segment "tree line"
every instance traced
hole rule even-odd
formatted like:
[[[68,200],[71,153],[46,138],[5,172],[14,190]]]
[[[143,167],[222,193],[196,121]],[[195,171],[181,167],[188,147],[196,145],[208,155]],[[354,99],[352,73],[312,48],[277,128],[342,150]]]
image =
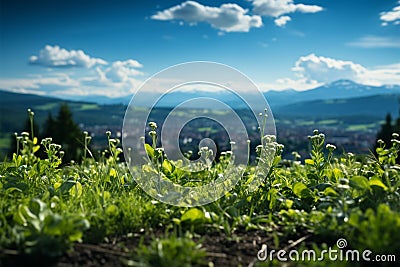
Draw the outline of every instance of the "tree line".
[[[400,106],[399,108],[399,116],[393,123],[392,121],[392,117],[390,113],[387,114],[385,119],[385,123],[383,124],[382,125],[380,130],[377,135],[377,141],[380,140],[384,141],[385,145],[386,148],[390,148],[392,144],[392,138],[393,140],[392,134],[395,133],[400,133]],[[400,163],[400,154],[397,158],[397,163]],[[376,141],[374,152],[378,146],[377,142]],[[399,101],[399,107],[400,105],[400,99]]]
[[[42,130],[34,120],[32,122],[29,117],[25,122],[22,131],[28,132],[30,135],[33,130],[34,136],[41,140],[48,137],[52,138],[53,143],[60,144],[64,153],[63,162],[70,162],[71,160],[80,161],[84,153],[85,148],[84,143],[85,138],[84,134],[77,124],[73,119],[72,112],[67,104],[61,104],[58,113],[55,117],[50,113],[49,113]],[[12,158],[12,154],[16,152],[16,139],[13,134],[10,148],[8,153]],[[43,157],[45,156],[44,151],[38,151],[38,156]]]
[[[52,137],[53,143],[60,144],[65,154],[63,158],[63,162],[70,162],[71,160],[80,161],[84,153],[85,146],[84,142],[85,138],[84,134],[77,124],[73,119],[72,113],[68,105],[64,103],[60,105],[59,111],[55,117],[50,113],[49,113],[42,130],[35,121],[31,121],[28,117],[22,129],[21,130],[29,133],[33,132],[36,137],[40,140],[48,137]],[[391,148],[392,133],[400,133],[400,106],[399,109],[399,117],[394,122],[390,113],[388,113],[385,119],[385,123],[381,127],[377,134],[376,140],[384,140],[386,148]],[[8,155],[12,158],[13,153],[15,153],[17,148],[15,136],[13,134],[11,144]],[[37,152],[40,157],[45,157],[45,152],[41,150]],[[375,143],[374,152],[377,147],[377,143]],[[400,154],[397,160],[400,164]],[[86,149],[90,149],[88,146]]]

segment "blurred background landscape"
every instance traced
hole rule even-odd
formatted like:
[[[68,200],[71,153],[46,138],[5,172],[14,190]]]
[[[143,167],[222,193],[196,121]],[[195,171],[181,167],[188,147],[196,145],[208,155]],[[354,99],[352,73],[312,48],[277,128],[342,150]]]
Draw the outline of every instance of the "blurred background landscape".
[[[372,151],[378,135],[387,115],[394,119],[392,124],[396,124],[396,118],[400,118],[400,86],[366,86],[347,80],[341,80],[303,92],[288,90],[277,92],[271,91],[264,94],[270,105],[274,115],[279,141],[285,145],[288,151],[284,158],[292,158],[291,152],[296,151],[303,156],[307,155],[308,149],[306,137],[316,128],[328,133],[330,142],[336,145],[341,152],[351,151],[358,154],[368,154]],[[98,150],[103,149],[106,143],[106,131],[111,130],[117,137],[121,137],[123,119],[130,97],[117,99],[103,98],[99,101],[92,99],[76,101],[33,95],[0,91],[0,108],[1,114],[8,114],[1,119],[0,152],[3,158],[10,150],[10,145],[15,132],[20,132],[23,127],[23,122],[27,119],[26,108],[34,109],[36,122],[40,129],[46,128],[46,121],[50,115],[56,116],[62,104],[67,104],[70,108],[73,118],[82,130],[88,131],[93,138],[92,147]],[[223,129],[212,127],[207,127],[207,121],[200,123],[190,124],[182,136],[182,141],[186,138],[185,145],[189,141],[194,143],[186,147],[186,150],[195,150],[202,138],[210,137],[221,143],[227,142]],[[158,122],[160,126],[166,115],[178,104],[187,99],[199,97],[195,92],[177,92],[168,95],[152,113],[150,120]],[[212,96],[233,107],[241,105],[234,100],[225,97],[223,91]],[[192,114],[189,110],[183,115],[190,119]],[[203,107],[211,112],[218,112],[210,107]],[[254,134],[252,142],[257,141],[258,137]],[[323,94],[328,91],[337,93],[333,94]],[[250,119],[247,125],[252,125]],[[243,115],[247,111],[242,109]],[[264,107],[259,107],[261,112]]]
[[[304,138],[316,128],[327,133],[331,142],[343,150],[363,154],[370,152],[388,113],[394,126],[399,115],[400,75],[399,1],[356,0],[352,1],[305,0],[301,1],[284,0],[222,1],[150,1],[102,0],[67,1],[61,0],[16,1],[2,0],[1,4],[0,95],[0,157],[4,158],[9,152],[14,132],[20,133],[24,128],[27,107],[33,109],[38,128],[43,130],[50,113],[55,118],[61,103],[68,103],[73,119],[81,129],[89,132],[93,138],[92,146],[100,150],[105,144],[105,131],[110,130],[120,136],[126,106],[141,84],[155,73],[169,66],[183,62],[201,60],[214,61],[229,65],[241,71],[255,82],[266,98],[274,115],[279,142],[286,145],[286,157],[291,157],[291,150],[304,155],[309,151]],[[160,121],[161,114],[184,100],[197,97],[199,92],[195,91],[174,91],[157,106],[162,112],[152,114]],[[210,129],[205,125],[193,124],[186,133],[223,138],[219,129]],[[239,104],[222,91],[209,92],[209,96],[236,108]],[[186,136],[186,143],[194,142],[192,136]],[[240,94],[249,94],[244,87]],[[153,92],[147,92],[150,100]]]

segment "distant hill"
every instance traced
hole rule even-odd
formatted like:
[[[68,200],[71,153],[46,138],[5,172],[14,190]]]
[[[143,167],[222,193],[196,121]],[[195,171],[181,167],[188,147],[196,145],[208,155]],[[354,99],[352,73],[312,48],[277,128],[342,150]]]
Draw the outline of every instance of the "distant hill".
[[[0,90],[0,103],[17,108],[20,106],[24,106],[28,103],[32,103],[34,105],[40,105],[49,103],[66,102],[66,100],[62,100],[62,99],[43,96],[33,94],[15,93],[7,91],[4,91]]]
[[[328,116],[370,116],[372,121],[383,117],[390,112],[394,117],[398,117],[398,95],[400,95],[400,86],[365,86],[349,80],[340,80],[306,91],[287,90],[283,91],[271,91],[264,93],[275,116],[288,116],[322,118]],[[26,108],[32,108],[36,113],[35,119],[40,125],[44,122],[49,113],[56,115],[59,105],[64,102],[68,103],[74,115],[74,120],[83,125],[122,125],[123,118],[127,104],[131,101],[131,96],[112,99],[104,96],[97,96],[85,97],[84,101],[74,101],[29,94],[23,94],[4,91],[0,91],[0,133],[15,131],[19,129],[26,119]],[[199,97],[209,97],[218,100],[238,109],[245,107],[242,100],[234,94],[221,91],[213,93],[201,91],[182,92],[178,91],[167,95],[159,100],[157,107],[166,108],[173,107],[182,102]],[[143,106],[153,104],[154,93],[145,93],[143,99]],[[206,103],[200,108],[215,108],[215,102]],[[247,95],[251,101],[258,95]],[[94,103],[96,99],[104,104]],[[262,109],[265,107],[256,107]]]
[[[263,93],[272,109],[278,107],[300,102],[318,100],[355,98],[379,95],[396,94],[400,94],[400,85],[392,85],[372,86],[360,84],[350,80],[341,79],[306,91],[298,91],[291,89],[280,91],[270,91]],[[182,102],[194,98],[211,96],[215,99],[235,107],[243,107],[243,103],[236,95],[222,91],[212,93],[199,90],[189,92],[175,91],[164,97],[158,104],[159,107],[173,107]],[[93,102],[101,105],[118,104],[128,105],[133,95],[131,95],[114,98],[98,95],[92,95],[88,96],[71,96],[69,100],[81,102]],[[152,105],[155,98],[155,94],[150,92],[143,94],[143,105]],[[254,96],[243,93],[251,99],[259,96]],[[210,104],[207,108],[213,108],[213,104]]]
[[[87,102],[96,103],[102,105],[112,105],[119,104],[128,105],[130,101],[132,96],[131,95],[127,96],[112,98],[107,96],[99,95],[89,95],[87,96],[70,96],[69,95],[68,100],[72,101],[81,102]]]
[[[35,122],[41,125],[44,123],[49,113],[56,117],[60,105],[63,103],[67,103],[72,111],[75,121],[82,125],[102,125],[106,124],[111,125],[122,125],[123,118],[126,107],[123,105],[100,105],[95,103],[85,102],[78,102],[49,97],[41,96],[30,94],[25,94],[9,92],[0,90],[0,133],[11,133],[15,131],[19,131],[27,118],[27,114],[26,109],[31,108],[35,113]]]
[[[368,86],[359,84],[349,80],[339,80],[307,91],[286,90],[282,91],[269,91],[264,94],[274,113],[279,114],[303,116],[328,116],[338,115],[342,116],[353,115],[364,115],[381,117],[390,112],[397,117],[397,100],[396,95],[400,93],[400,85]],[[33,108],[38,115],[37,119],[41,123],[49,112],[55,114],[61,102],[65,102],[69,104],[77,120],[84,124],[104,123],[104,114],[118,112],[118,121],[122,121],[124,110],[124,106],[128,104],[132,96],[116,98],[109,98],[105,96],[88,96],[79,101],[64,100],[56,98],[27,94],[21,94],[4,91],[0,91],[0,109],[2,116],[0,120],[0,131],[9,130],[15,128],[10,126],[26,118],[26,108]],[[187,92],[177,91],[162,97],[156,107],[173,107],[185,101],[201,97],[209,97],[218,100],[238,109],[245,107],[243,101],[234,94],[223,91],[212,93],[199,90]],[[156,95],[150,92],[143,94],[142,100],[144,106],[152,105]],[[214,108],[215,104],[211,100],[209,104],[205,103],[201,108]],[[251,101],[259,96],[246,94]],[[260,110],[265,107],[256,107]]]
[[[239,97],[234,94],[229,92],[219,91],[210,93],[209,91],[195,90],[193,91],[174,91],[161,97],[157,102],[157,107],[166,108],[175,107],[183,102],[199,98],[209,97],[227,104],[232,107],[239,108],[244,108],[245,106],[243,101]],[[124,96],[126,97],[111,98],[106,96],[102,96],[92,95],[94,96],[76,97],[72,97],[71,100],[78,101],[92,102],[104,105],[115,104],[121,104],[128,105],[134,95]],[[141,94],[141,105],[148,107],[153,105],[159,97],[158,93],[147,92]],[[209,102],[211,103],[202,103],[207,106],[202,105],[201,108],[208,108],[212,109],[215,108],[215,103]],[[247,94],[247,97],[254,99],[251,94]],[[265,107],[261,107],[262,111]],[[257,94],[255,97],[259,97]]]
[[[290,127],[297,127],[296,120],[301,117],[301,121],[313,124],[317,121],[334,118],[336,123],[342,128],[362,124],[374,128],[379,126],[379,121],[383,120],[387,113],[391,113],[394,118],[398,117],[400,90],[399,86],[366,87],[349,81],[342,80],[334,83],[303,92],[288,90],[280,92],[273,91],[265,93],[275,118],[281,122],[287,121]],[[42,127],[49,113],[56,117],[61,103],[67,103],[72,111],[75,121],[84,129],[96,134],[97,142],[101,144],[105,143],[104,136],[105,131],[111,129],[114,133],[121,131],[126,105],[130,101],[130,97],[118,104],[101,104],[90,102],[90,98],[86,98],[85,101],[74,101],[28,94],[13,93],[0,90],[0,158],[7,150],[11,134],[15,132],[20,132],[27,118],[27,108],[31,108],[35,113],[35,122]],[[243,102],[235,95],[222,92],[212,94],[205,92],[175,92],[160,100],[156,112],[161,113],[166,112],[179,103],[198,97],[210,97],[222,101],[235,108],[243,108]],[[150,93],[144,97],[144,105],[149,104],[155,96]],[[212,101],[200,108],[214,108]]]
[[[264,94],[272,108],[307,101],[319,100],[338,99],[357,98],[378,95],[400,94],[400,85],[369,86],[356,83],[350,80],[339,80],[310,90],[304,91],[287,90],[281,91],[269,91]]]
[[[393,117],[398,117],[398,100],[400,94],[384,94],[382,95],[378,95],[362,97],[350,98],[304,101],[278,107],[274,109],[274,113],[283,116],[312,117],[312,118],[323,117],[366,116],[377,118],[383,118],[387,113],[391,113]]]

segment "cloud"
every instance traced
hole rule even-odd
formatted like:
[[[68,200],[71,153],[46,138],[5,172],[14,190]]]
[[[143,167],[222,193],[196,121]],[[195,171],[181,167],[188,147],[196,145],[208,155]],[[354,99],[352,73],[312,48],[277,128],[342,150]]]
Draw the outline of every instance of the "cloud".
[[[229,3],[223,4],[219,7],[206,6],[194,1],[187,1],[180,4],[156,13],[151,18],[155,20],[182,20],[191,24],[195,24],[200,22],[204,22],[219,30],[226,32],[247,32],[252,28],[258,28],[262,26],[262,20],[260,16],[256,15],[248,15],[248,10],[243,8],[236,4]]]
[[[316,5],[294,4],[292,0],[253,0],[254,13],[263,16],[275,17],[275,18],[279,17],[283,15],[297,12],[302,13],[316,13],[321,11],[324,9],[320,6]]]
[[[113,62],[110,66],[106,68],[98,66],[91,75],[87,75],[80,80],[81,85],[88,88],[87,93],[88,94],[107,95],[105,96],[114,97],[125,96],[134,93],[139,87],[143,81],[136,78],[145,74],[136,68],[142,68],[142,64],[135,60],[129,59],[124,61],[117,61]]]
[[[284,26],[284,24],[285,26],[287,22],[291,21],[291,18],[288,16],[282,16],[274,20],[275,24],[280,27]]]
[[[90,68],[96,65],[105,65],[108,63],[102,59],[98,58],[91,57],[83,52],[82,50],[67,50],[58,46],[47,45],[40,51],[38,56],[31,56],[29,60],[31,64],[39,65],[47,67],[81,67]]]
[[[384,37],[369,35],[360,38],[352,42],[348,43],[349,46],[352,46],[364,48],[400,48],[400,38],[396,37]]]
[[[36,75],[32,77],[24,78],[6,78],[0,80],[0,87],[7,90],[15,92],[24,93],[30,93],[37,94],[41,95],[50,94],[54,91],[62,89],[66,89],[70,88],[79,87],[79,81],[72,78],[68,75],[63,73],[50,73],[46,75]]]
[[[386,26],[390,23],[392,23],[395,25],[400,25],[400,1],[398,1],[398,5],[396,6],[390,11],[381,12],[380,15],[380,19],[382,22],[382,26]]]
[[[380,86],[386,84],[400,84],[400,63],[382,66],[378,66],[373,68],[367,68],[357,63],[347,60],[341,60],[322,56],[318,56],[314,54],[308,54],[310,55],[300,57],[295,63],[295,65],[292,69],[295,79],[286,77],[286,78],[277,79],[274,84],[263,84],[262,88],[280,90],[291,88],[298,90],[307,90],[323,84],[329,83],[341,79],[349,79],[362,84]]]
[[[110,67],[105,69],[104,72],[101,68],[97,68],[97,71],[103,79],[104,78],[109,79],[114,82],[124,82],[131,78],[135,76],[143,75],[144,74],[136,69],[138,68],[142,68],[142,64],[135,60],[129,59],[130,60],[122,61],[116,61],[112,63]]]
[[[131,73],[122,76],[117,81],[109,78],[112,75],[99,68],[95,69],[85,69],[79,73],[70,73],[68,74],[60,72],[46,73],[33,77],[0,79],[0,88],[13,92],[28,93],[58,97],[64,97],[78,95],[84,96],[87,95],[101,95],[111,97],[117,97],[129,95],[135,92],[143,81],[133,78]]]
[[[400,85],[400,63],[399,63],[394,64],[381,66],[379,66],[369,69],[365,74],[365,75],[360,77],[357,81],[364,84],[374,85],[379,86],[385,84],[395,84]]]
[[[294,89],[299,91],[303,91],[315,88],[324,84],[316,81],[309,81],[305,79],[303,79],[279,78],[281,79],[277,79],[274,83],[266,83],[262,82],[257,84],[261,91],[268,91],[272,90],[276,91],[280,91],[288,89]]]
[[[103,95],[111,97],[117,97],[132,94],[138,88],[142,81],[137,79],[137,77],[145,74],[139,70],[144,66],[135,59],[120,60],[108,63],[104,60],[88,56],[86,53],[80,50],[68,50],[55,46],[48,45],[40,51],[39,56],[32,56],[29,60],[30,63],[48,67],[66,67],[64,68],[50,68],[40,75],[30,76],[24,78],[0,79],[0,88],[15,92],[40,94],[58,97],[62,96],[81,95]],[[83,67],[78,70],[73,68],[68,70],[65,68],[74,66]]]
[[[307,80],[314,80],[320,82],[329,82],[340,79],[349,79],[354,80],[358,77],[366,72],[365,68],[359,64],[354,63],[350,61],[339,60],[331,58],[320,56],[316,56],[314,53],[309,55],[300,57],[295,64],[295,67],[291,70],[300,78],[304,78]]]

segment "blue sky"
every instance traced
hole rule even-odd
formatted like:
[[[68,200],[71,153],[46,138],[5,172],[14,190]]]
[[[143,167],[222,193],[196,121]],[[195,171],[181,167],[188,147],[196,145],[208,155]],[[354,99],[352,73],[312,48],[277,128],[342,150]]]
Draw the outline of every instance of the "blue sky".
[[[80,95],[105,95],[114,97],[132,94],[146,78],[169,66],[187,61],[202,60],[220,62],[236,68],[251,78],[263,90],[292,88],[304,90],[342,78],[351,79],[357,82],[371,85],[400,84],[400,0],[298,0],[188,1],[68,0],[1,0],[0,67],[0,88],[12,91],[64,97]]]

